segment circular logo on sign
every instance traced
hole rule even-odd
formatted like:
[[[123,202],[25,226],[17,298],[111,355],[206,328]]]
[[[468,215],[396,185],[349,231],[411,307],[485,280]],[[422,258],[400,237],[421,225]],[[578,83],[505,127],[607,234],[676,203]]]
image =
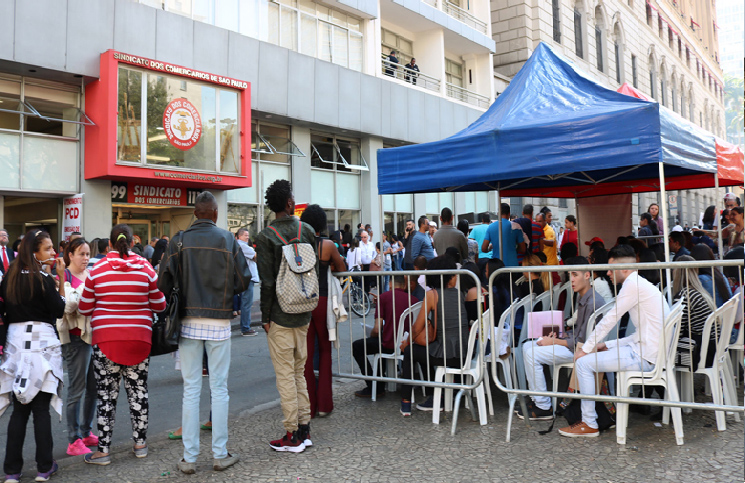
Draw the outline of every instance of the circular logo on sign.
[[[196,107],[186,99],[181,98],[171,101],[166,107],[163,117],[163,127],[166,135],[170,143],[175,147],[182,150],[188,150],[195,146],[201,137],[202,131],[202,124],[201,117]]]

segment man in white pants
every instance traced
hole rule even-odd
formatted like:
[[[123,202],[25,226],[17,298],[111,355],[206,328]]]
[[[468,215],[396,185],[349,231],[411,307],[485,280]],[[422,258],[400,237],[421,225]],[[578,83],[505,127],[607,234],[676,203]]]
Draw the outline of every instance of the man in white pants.
[[[596,381],[596,373],[635,370],[650,371],[654,369],[658,350],[659,339],[663,330],[665,316],[669,313],[669,307],[658,289],[647,280],[639,276],[636,270],[609,270],[608,274],[615,283],[622,283],[622,287],[617,296],[615,305],[596,326],[581,349],[575,352],[575,369],[581,394],[597,394]],[[558,430],[561,435],[569,437],[596,437],[599,433],[594,400],[583,399],[581,404],[582,421]],[[630,320],[636,329],[632,335],[621,339],[600,342],[627,312],[630,316]],[[609,264],[636,263],[636,256],[633,248],[628,245],[618,245],[609,251]]]
[[[587,325],[593,312],[605,304],[605,300],[593,289],[591,271],[570,271],[570,278],[573,291],[578,294],[577,308],[570,320],[574,320],[572,328],[567,330],[564,338],[559,338],[553,333],[546,337],[542,337],[537,340],[523,344],[524,365],[526,376],[530,390],[539,391],[546,391],[547,387],[542,365],[572,363],[577,344],[584,342],[587,330]],[[544,396],[532,396],[532,403],[528,401],[529,420],[549,420],[553,418],[553,412],[551,406],[551,398]],[[588,265],[589,261],[584,257],[575,257],[567,261],[566,265]],[[525,419],[519,407],[516,412],[520,419]],[[566,303],[572,303],[570,298]]]

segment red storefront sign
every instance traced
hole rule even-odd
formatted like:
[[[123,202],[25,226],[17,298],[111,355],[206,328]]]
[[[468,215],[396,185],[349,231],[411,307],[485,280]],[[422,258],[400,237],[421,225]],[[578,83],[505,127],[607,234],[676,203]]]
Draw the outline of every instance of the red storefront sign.
[[[251,103],[249,82],[204,72],[173,64],[109,50],[100,56],[100,78],[85,87],[85,111],[95,125],[85,126],[85,179],[136,180],[155,182],[161,186],[229,189],[251,187]],[[142,119],[129,119],[131,113],[119,107],[119,64],[126,64],[138,68],[161,73],[169,81],[176,76],[216,85],[224,91],[232,91],[237,97],[238,112],[230,142],[236,147],[229,153],[220,152],[218,159],[219,168],[192,170],[187,162],[174,163],[159,153],[151,153],[150,145],[143,146],[139,143],[157,142],[159,136],[165,146],[172,146],[195,157],[195,146],[206,141],[207,136],[202,136],[202,115],[196,105],[200,96],[185,101],[181,98],[171,100],[167,106],[161,105],[163,119],[157,118],[158,136],[148,131],[143,135],[146,112],[139,114]],[[119,144],[125,136],[133,153],[144,153],[135,161],[122,160]],[[123,125],[123,117],[131,124]],[[139,100],[131,103],[137,106]],[[223,162],[223,157],[231,162]]]
[[[112,197],[112,203],[123,203],[143,205],[180,207],[194,206],[197,196],[202,190],[160,185],[146,184],[135,182],[126,183],[118,182],[113,182],[111,191]]]

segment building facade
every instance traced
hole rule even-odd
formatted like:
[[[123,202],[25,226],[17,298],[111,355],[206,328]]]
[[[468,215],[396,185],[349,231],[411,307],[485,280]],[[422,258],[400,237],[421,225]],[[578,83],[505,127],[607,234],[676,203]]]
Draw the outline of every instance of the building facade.
[[[616,90],[623,82],[631,85],[688,120],[720,137],[725,139],[724,79],[719,52],[720,42],[715,3],[692,0],[542,0],[536,3],[523,0],[494,0],[492,4],[492,34],[496,44],[494,59],[495,76],[511,78],[517,73],[539,42],[546,42],[578,68],[604,86]],[[679,204],[666,215],[692,227],[698,223],[700,213],[708,206],[717,203],[715,189],[669,192]],[[638,224],[638,215],[646,211],[649,204],[660,202],[658,193],[634,195],[633,224]],[[536,199],[515,199],[513,210],[521,203]],[[556,200],[543,200],[560,211]],[[742,23],[742,15],[735,20]]]
[[[478,193],[386,196],[381,200],[377,192],[377,149],[436,140],[453,134],[477,119],[493,101],[493,51],[489,6],[486,0],[454,1],[335,0],[319,3],[309,0],[43,0],[36,2],[4,0],[0,20],[0,163],[5,173],[0,182],[0,224],[9,228],[11,239],[36,226],[47,228],[56,240],[62,239],[63,197],[84,193],[80,227],[87,238],[106,236],[113,222],[128,222],[142,238],[173,234],[192,222],[191,205],[198,191],[208,189],[217,196],[220,212],[218,223],[234,230],[244,226],[257,233],[270,219],[262,193],[274,179],[290,179],[297,203],[318,203],[328,211],[329,227],[384,222],[389,230],[401,231],[403,220],[423,214],[438,214],[445,205],[475,218],[476,213],[496,208],[493,194]],[[403,67],[415,58],[419,72]]]

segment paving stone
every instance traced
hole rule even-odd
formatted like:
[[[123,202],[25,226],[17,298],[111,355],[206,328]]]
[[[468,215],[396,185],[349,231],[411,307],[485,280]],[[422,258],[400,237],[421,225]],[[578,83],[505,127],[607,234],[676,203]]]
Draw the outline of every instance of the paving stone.
[[[113,463],[106,467],[83,464],[81,456],[60,460],[61,471],[52,480],[59,483],[180,482],[266,482],[299,483],[348,481],[363,482],[485,482],[546,481],[563,482],[592,481],[619,483],[656,482],[742,482],[744,469],[743,456],[744,423],[727,416],[727,431],[717,432],[713,412],[699,411],[684,415],[685,446],[676,446],[672,425],[656,428],[648,417],[631,413],[626,445],[617,445],[613,429],[593,439],[570,439],[559,436],[557,429],[566,421],[558,420],[552,433],[540,435],[535,431],[547,428],[550,423],[534,422],[529,430],[523,422],[514,417],[510,444],[504,441],[508,407],[505,395],[495,390],[495,415],[484,428],[471,419],[470,412],[462,406],[455,436],[450,435],[452,413],[446,414],[439,425],[431,424],[431,413],[414,410],[412,417],[404,419],[399,413],[398,394],[389,394],[375,402],[354,397],[353,392],[361,387],[361,381],[341,379],[335,381],[335,408],[330,417],[312,420],[311,426],[314,445],[301,454],[275,453],[267,443],[282,434],[281,411],[278,405],[256,411],[247,411],[230,422],[229,449],[241,454],[241,462],[224,472],[214,472],[211,467],[210,432],[203,431],[196,475],[182,475],[175,466],[184,451],[181,442],[168,440],[166,435],[149,435],[149,457],[136,460],[129,446],[112,448]]]

